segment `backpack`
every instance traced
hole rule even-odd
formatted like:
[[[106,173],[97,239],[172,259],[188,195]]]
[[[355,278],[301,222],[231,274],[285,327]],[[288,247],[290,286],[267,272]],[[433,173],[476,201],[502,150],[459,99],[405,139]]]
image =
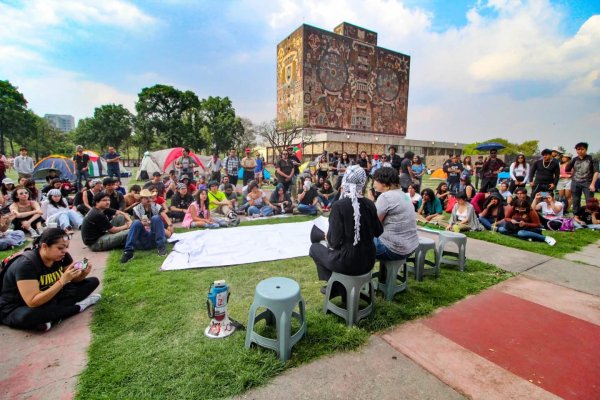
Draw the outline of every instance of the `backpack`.
[[[26,248],[4,258],[0,264],[0,292],[1,294],[4,278],[6,273],[8,269],[16,260],[22,256],[28,257],[32,262],[33,260],[32,256],[36,254],[30,250],[34,248]]]
[[[551,225],[552,224],[547,224],[547,226],[550,230],[557,231],[571,232],[575,231],[574,220],[573,218],[559,218],[552,221],[560,221],[561,223],[560,227],[557,229],[553,229]]]

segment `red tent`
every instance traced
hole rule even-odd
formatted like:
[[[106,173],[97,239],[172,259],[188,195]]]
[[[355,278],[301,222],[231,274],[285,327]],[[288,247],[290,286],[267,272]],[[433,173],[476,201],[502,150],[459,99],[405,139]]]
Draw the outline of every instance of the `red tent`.
[[[175,163],[178,158],[182,156],[183,152],[183,147],[178,147],[176,148],[172,148],[166,157],[163,166],[163,171],[167,171],[170,169],[170,165]],[[189,155],[202,169],[206,171],[206,169],[204,165],[198,156],[194,152],[190,151]]]

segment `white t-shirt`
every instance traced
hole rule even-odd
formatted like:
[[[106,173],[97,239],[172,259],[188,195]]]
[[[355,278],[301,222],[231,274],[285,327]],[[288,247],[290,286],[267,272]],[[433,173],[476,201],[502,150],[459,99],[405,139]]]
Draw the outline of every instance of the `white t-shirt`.
[[[563,217],[563,209],[564,207],[562,202],[555,201],[555,207],[559,207],[561,209],[557,212],[556,212],[544,201],[543,201],[538,204],[541,206],[541,212],[543,217],[547,219],[552,219],[559,218]]]

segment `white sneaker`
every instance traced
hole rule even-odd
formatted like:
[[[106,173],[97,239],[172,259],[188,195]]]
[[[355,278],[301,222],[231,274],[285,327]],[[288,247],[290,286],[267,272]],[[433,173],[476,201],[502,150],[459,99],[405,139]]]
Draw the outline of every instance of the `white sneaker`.
[[[34,239],[40,236],[40,235],[35,229],[31,228],[29,231],[30,234],[32,239]]]
[[[45,228],[41,227],[37,229],[38,234],[41,235],[42,235],[43,231],[44,233]]]
[[[556,244],[556,240],[554,238],[547,236],[545,236],[545,242],[551,246],[554,246]]]
[[[88,296],[88,297],[81,301],[75,304],[79,306],[80,308],[80,312],[82,312],[87,308],[91,306],[96,304],[101,298],[101,294],[95,293]]]

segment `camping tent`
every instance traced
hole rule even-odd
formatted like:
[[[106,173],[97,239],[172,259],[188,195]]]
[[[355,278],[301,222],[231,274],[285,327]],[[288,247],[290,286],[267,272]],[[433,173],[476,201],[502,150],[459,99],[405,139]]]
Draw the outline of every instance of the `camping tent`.
[[[431,175],[430,178],[433,179],[437,179],[446,180],[447,178],[447,174],[444,172],[442,168],[437,168],[439,169],[434,170]]]
[[[163,174],[168,171],[175,168],[175,162],[182,154],[183,148],[180,147],[174,148],[150,152],[145,152],[136,178],[138,180],[145,180],[152,176],[153,172],[159,172]],[[202,161],[195,153],[190,152],[190,155],[199,166],[204,170],[206,170]]]
[[[74,163],[71,159],[61,155],[51,155],[44,158],[37,163],[34,167],[33,175],[34,179],[43,180],[48,174],[49,169],[59,170],[61,178],[73,181],[76,179],[75,167]]]

